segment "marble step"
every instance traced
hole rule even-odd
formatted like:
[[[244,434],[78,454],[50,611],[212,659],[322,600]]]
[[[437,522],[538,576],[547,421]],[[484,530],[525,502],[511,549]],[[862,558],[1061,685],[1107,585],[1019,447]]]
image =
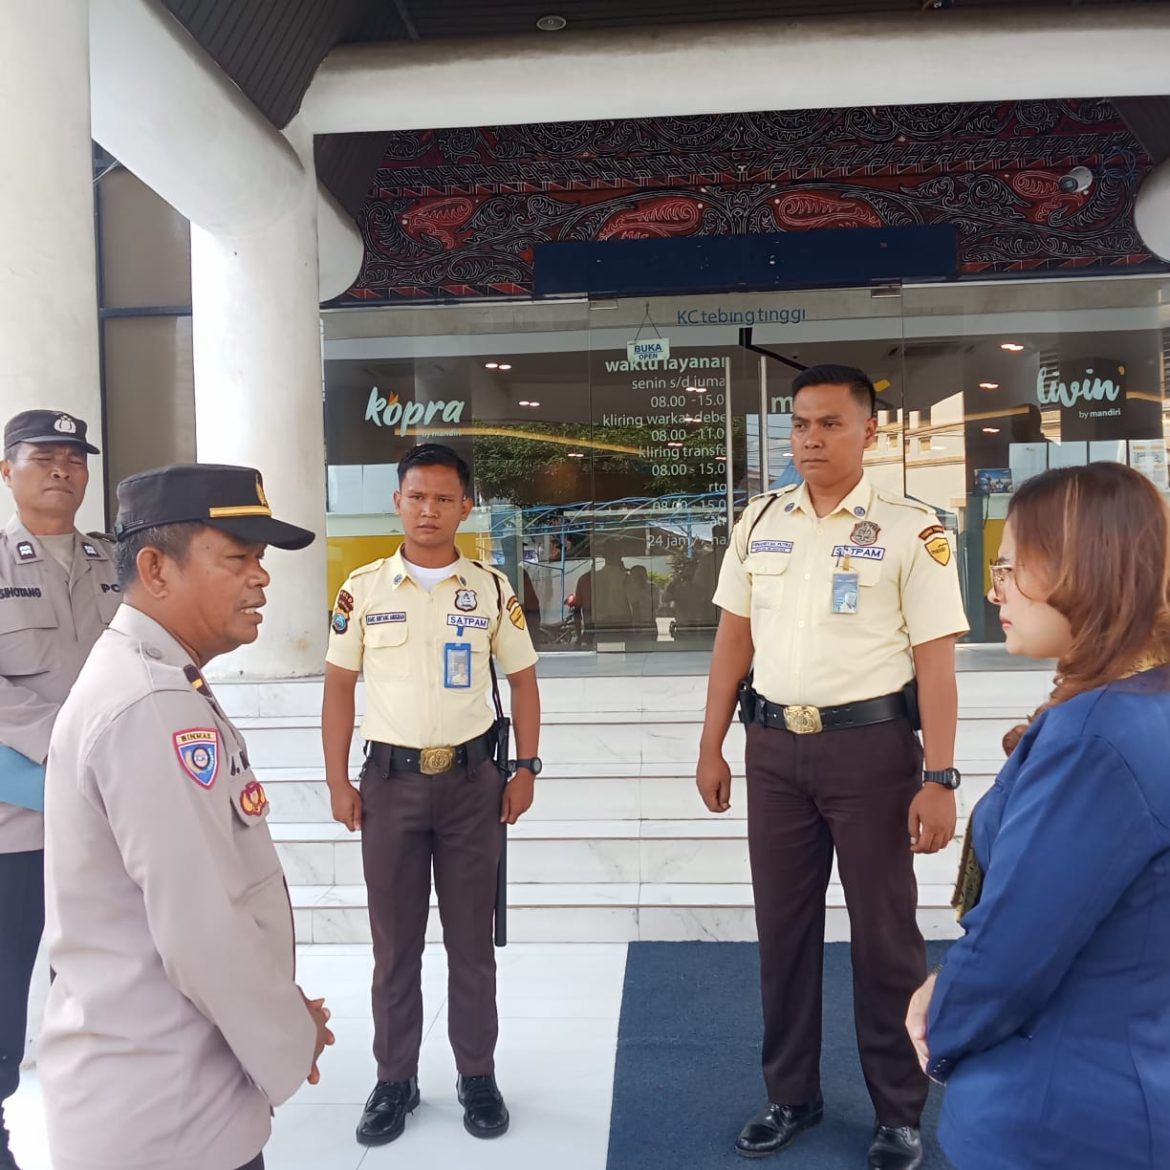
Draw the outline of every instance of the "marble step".
[[[547,717],[562,715],[588,716],[599,713],[656,712],[666,714],[687,712],[700,717],[704,705],[707,680],[705,674],[683,675],[593,676],[579,677],[541,677],[542,706]],[[214,682],[214,691],[232,718],[282,717],[319,718],[323,688],[321,677],[293,680],[263,680],[252,682]],[[1020,718],[1043,701],[1051,684],[1051,673],[1042,670],[984,671],[959,671],[958,680],[961,710]],[[364,710],[364,683],[359,682],[357,696],[358,712]]]
[[[706,821],[677,821],[521,822],[509,830],[508,879],[523,888],[540,884],[560,886],[616,884],[691,885],[750,883],[745,821],[714,816]],[[273,833],[289,884],[304,888],[356,887],[363,884],[360,834],[350,834],[342,825],[273,825]],[[945,886],[948,900],[959,863],[960,845],[958,839],[937,854],[919,856],[914,860],[918,881],[925,891]],[[836,867],[830,884],[840,887]]]
[[[536,798],[522,825],[538,821],[609,820],[649,821],[662,820],[709,820],[711,816],[696,793],[692,764],[614,765],[608,771],[597,765],[549,765],[537,784]],[[271,804],[271,823],[333,822],[321,768],[256,768],[256,773],[265,785]],[[957,763],[965,778],[958,794],[959,813],[962,818],[991,783],[1003,760],[959,759]],[[745,807],[742,755],[729,759],[732,772],[732,815],[743,815]]]
[[[610,883],[594,885],[522,884],[514,881],[509,887],[508,937],[513,942],[605,942],[705,940],[710,941],[750,941],[756,939],[751,887],[747,883],[705,884]],[[366,943],[371,942],[365,886],[344,885],[327,888],[290,886],[299,944]],[[927,938],[952,938],[959,933],[949,902],[950,886],[939,886],[920,889],[919,924]],[[826,916],[826,936],[829,941],[846,941],[849,936],[849,924],[840,887],[830,888]],[[429,914],[427,941],[441,941],[442,931],[438,913]]]

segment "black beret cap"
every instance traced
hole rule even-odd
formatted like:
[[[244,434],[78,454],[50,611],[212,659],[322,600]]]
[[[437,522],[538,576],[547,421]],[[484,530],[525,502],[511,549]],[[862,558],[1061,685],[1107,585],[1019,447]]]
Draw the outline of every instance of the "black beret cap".
[[[90,454],[100,454],[100,450],[87,441],[87,424],[81,419],[62,411],[37,409],[25,411],[13,416],[7,423],[4,430],[4,446],[6,450],[19,443],[60,443],[73,444],[81,447]]]
[[[246,543],[264,544],[291,550],[307,547],[316,538],[313,532],[273,518],[259,471],[249,467],[209,464],[179,464],[143,472],[124,479],[117,487],[118,512],[113,533],[118,540],[147,528],[186,522],[198,522],[221,530]]]

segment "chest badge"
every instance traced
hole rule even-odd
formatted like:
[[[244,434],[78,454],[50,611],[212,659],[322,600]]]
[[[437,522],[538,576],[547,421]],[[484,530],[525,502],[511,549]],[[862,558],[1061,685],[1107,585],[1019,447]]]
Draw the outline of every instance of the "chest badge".
[[[471,589],[460,589],[456,591],[454,604],[457,609],[463,612],[469,612],[475,610],[478,604],[476,591]]]
[[[35,549],[31,542],[27,541],[19,541],[16,546],[16,554],[19,560],[23,562],[36,559],[37,554]]]
[[[854,525],[850,538],[850,544],[855,546],[866,547],[874,545],[877,541],[880,534],[880,527],[874,522],[867,520],[863,520]]]
[[[218,732],[212,728],[192,728],[174,734],[173,741],[179,761],[185,772],[202,788],[209,789],[213,787],[218,772],[219,756]]]
[[[269,809],[269,803],[262,785],[257,780],[251,780],[242,790],[240,796],[240,808],[245,815],[252,817],[262,816]]]
[[[82,542],[82,550],[84,555],[89,559],[100,560],[102,556],[94,545],[88,542]]]

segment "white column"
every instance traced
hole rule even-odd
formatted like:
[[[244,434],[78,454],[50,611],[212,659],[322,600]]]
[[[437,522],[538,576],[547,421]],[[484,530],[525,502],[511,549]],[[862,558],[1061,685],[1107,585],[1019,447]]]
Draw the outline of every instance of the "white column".
[[[4,224],[0,269],[0,425],[18,411],[33,408],[54,408],[77,414],[88,422],[97,446],[101,447],[100,385],[94,242],[88,58],[88,6],[85,0],[22,0],[4,5],[0,38],[0,122],[5,128],[8,164],[0,188],[0,223]],[[101,458],[91,458],[91,486],[78,523],[90,530],[104,526]]]
[[[275,516],[316,531],[318,540],[307,550],[288,552],[270,549],[265,562],[273,575],[259,641],[213,662],[208,673],[219,678],[283,678],[320,674],[323,669],[329,600],[326,595],[325,469],[316,219],[317,189],[312,162],[312,137],[294,126],[286,131],[306,166],[301,190],[291,209],[248,235],[215,235],[191,225],[193,330],[197,454],[199,461],[249,465],[260,469]]]

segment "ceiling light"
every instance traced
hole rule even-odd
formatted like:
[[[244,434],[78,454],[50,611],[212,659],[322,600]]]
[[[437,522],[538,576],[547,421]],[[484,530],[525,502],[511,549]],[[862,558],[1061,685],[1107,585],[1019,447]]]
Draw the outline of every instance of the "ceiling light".
[[[998,434],[1000,433],[1000,428],[996,427],[983,427],[982,429],[983,433],[991,435]]]
[[[999,388],[999,384],[992,382],[979,382],[979,388],[986,390],[994,390]]]
[[[585,458],[584,453],[578,452],[568,452],[567,454],[569,458],[581,459]]]
[[[529,401],[527,405],[532,408],[537,408],[542,404],[538,401]]]
[[[486,369],[498,369],[498,362],[488,362],[484,364]]]
[[[538,29],[542,31],[553,32],[562,30],[566,27],[568,22],[566,18],[560,15],[554,15],[550,14],[539,18],[536,23]]]
[[[1025,346],[1021,344],[1013,342],[1006,342],[1001,344],[1000,348],[1005,351],[1013,353],[1018,353],[1024,351]]]
[[[506,363],[500,363],[497,368],[501,371],[506,371],[511,369],[513,365]]]
[[[527,407],[532,405],[529,400],[520,400],[517,404],[522,407]]]

